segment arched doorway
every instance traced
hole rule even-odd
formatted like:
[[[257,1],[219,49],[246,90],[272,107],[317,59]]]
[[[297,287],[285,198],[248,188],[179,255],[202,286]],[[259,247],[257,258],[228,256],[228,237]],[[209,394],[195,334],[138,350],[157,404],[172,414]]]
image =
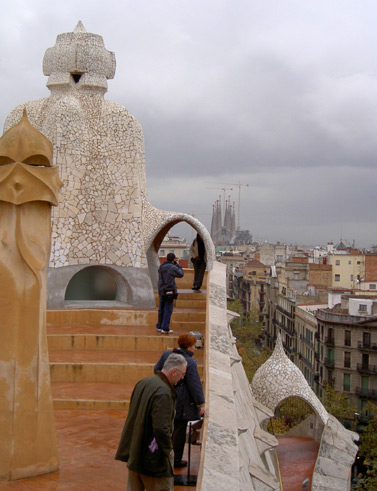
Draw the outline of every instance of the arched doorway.
[[[160,225],[159,229],[155,231],[153,235],[150,236],[148,249],[147,250],[147,256],[149,271],[153,286],[156,288],[158,277],[158,268],[160,264],[158,255],[158,251],[164,238],[168,233],[171,228],[181,222],[185,222],[192,227],[195,232],[200,234],[203,239],[207,253],[207,271],[211,270],[213,266],[213,261],[215,256],[214,251],[214,246],[209,233],[205,226],[195,218],[185,214],[180,214],[167,219]]]

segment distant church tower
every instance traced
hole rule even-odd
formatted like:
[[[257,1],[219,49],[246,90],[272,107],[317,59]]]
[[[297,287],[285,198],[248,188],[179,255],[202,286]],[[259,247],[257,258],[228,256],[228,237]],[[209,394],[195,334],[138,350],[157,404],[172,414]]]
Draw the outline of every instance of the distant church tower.
[[[217,200],[213,206],[212,220],[211,225],[211,238],[215,244],[229,244],[235,236],[235,203],[231,204],[229,195],[229,199],[225,201],[224,220],[222,224],[222,218],[221,197]]]

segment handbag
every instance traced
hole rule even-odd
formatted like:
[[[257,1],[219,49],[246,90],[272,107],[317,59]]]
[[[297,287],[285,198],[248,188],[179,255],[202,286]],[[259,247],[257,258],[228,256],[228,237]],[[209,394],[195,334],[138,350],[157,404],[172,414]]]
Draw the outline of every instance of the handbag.
[[[169,302],[174,300],[178,297],[178,293],[174,292],[174,289],[166,287],[163,288],[163,293],[162,297],[164,300]]]

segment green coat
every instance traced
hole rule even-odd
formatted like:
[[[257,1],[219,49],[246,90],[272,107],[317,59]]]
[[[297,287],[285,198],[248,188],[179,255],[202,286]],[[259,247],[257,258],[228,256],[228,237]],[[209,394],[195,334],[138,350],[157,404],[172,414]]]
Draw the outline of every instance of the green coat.
[[[160,372],[153,376],[143,379],[137,383],[131,397],[129,410],[115,459],[127,462],[127,467],[134,472],[153,477],[171,477],[175,475],[172,466],[173,455],[172,436],[176,396],[175,389],[169,382],[165,375]],[[157,451],[153,452],[148,448],[155,437],[158,447]]]

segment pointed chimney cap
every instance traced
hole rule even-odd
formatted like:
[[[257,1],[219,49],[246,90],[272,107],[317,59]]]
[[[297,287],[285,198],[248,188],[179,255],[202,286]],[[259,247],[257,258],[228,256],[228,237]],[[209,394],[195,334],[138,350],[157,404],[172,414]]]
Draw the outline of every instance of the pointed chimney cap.
[[[26,108],[24,108],[22,117],[20,121],[6,132],[0,139],[0,165],[12,162],[22,162],[30,165],[51,167],[53,153],[53,147],[50,141],[30,123],[26,112]]]

